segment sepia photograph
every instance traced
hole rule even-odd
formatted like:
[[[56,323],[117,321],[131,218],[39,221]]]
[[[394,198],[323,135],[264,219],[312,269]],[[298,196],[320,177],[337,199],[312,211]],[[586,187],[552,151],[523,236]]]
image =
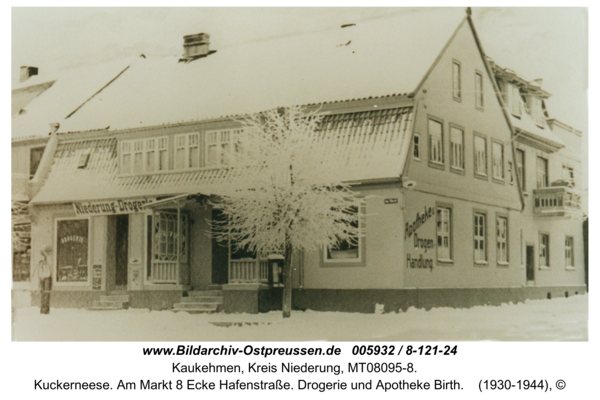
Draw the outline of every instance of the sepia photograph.
[[[588,341],[588,8],[17,8],[12,9],[11,100],[11,202],[12,276],[11,333],[13,342],[174,341],[203,342],[256,341]]]

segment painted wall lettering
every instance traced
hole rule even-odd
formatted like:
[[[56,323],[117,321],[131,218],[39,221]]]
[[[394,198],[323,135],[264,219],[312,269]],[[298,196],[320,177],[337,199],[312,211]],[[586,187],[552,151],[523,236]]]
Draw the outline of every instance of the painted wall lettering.
[[[424,250],[426,254],[428,249],[433,249],[435,246],[435,241],[432,239],[425,239],[419,238],[417,234],[415,232],[414,237],[414,246],[417,250],[419,248]]]
[[[418,269],[429,269],[432,273],[433,267],[433,259],[428,259],[424,258],[423,254],[420,254],[418,258],[412,258],[410,254],[408,254],[407,257],[407,268]]]
[[[416,213],[415,219],[413,223],[405,223],[405,240],[411,237],[414,232],[415,232],[424,224],[434,215],[434,207],[424,207],[424,211]]]

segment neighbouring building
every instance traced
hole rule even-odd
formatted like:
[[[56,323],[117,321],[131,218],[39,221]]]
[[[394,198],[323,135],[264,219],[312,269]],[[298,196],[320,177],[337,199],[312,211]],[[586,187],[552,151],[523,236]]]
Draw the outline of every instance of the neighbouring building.
[[[210,221],[218,217],[209,204],[218,200],[217,186],[226,170],[224,153],[236,151],[235,136],[243,133],[239,120],[248,114],[297,104],[320,109],[322,144],[347,163],[343,176],[359,193],[370,196],[365,206],[366,234],[356,244],[293,256],[294,308],[374,312],[376,304],[384,304],[386,312],[413,307],[453,306],[460,307],[585,293],[584,246],[580,216],[581,160],[581,132],[549,117],[543,103],[549,95],[541,86],[493,63],[484,53],[469,12],[454,9],[423,10],[320,32],[212,50],[207,33],[185,36],[183,57],[141,58],[59,124],[40,189],[32,196],[31,265],[39,263],[39,249],[50,244],[55,249],[53,306],[110,308],[114,305],[158,309],[217,310],[220,303],[226,312],[259,312],[281,307],[277,257],[258,259],[252,254],[234,251],[210,238]]]

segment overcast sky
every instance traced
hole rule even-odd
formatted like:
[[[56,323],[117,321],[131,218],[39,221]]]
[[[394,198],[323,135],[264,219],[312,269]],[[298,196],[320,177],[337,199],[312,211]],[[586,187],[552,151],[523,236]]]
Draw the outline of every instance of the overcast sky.
[[[252,41],[332,28],[345,23],[358,23],[364,20],[407,11],[399,8],[166,8],[12,8],[12,53],[13,83],[18,75],[17,68],[22,65],[38,66],[41,73],[77,65],[139,55],[180,55],[182,51],[182,35],[207,31],[211,36],[211,48],[219,49]],[[581,130],[587,131],[587,13],[586,9],[528,8],[474,8],[473,17],[486,53],[502,65],[511,68],[530,80],[544,78],[543,87],[554,96],[547,102],[551,115]]]

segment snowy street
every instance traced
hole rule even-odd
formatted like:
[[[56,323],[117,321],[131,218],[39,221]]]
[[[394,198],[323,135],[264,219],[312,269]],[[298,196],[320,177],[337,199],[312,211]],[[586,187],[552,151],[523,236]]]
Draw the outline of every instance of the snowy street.
[[[13,340],[18,341],[297,341],[327,340],[332,341],[478,341],[588,341],[588,295],[548,300],[532,300],[517,304],[504,304],[500,306],[479,306],[468,309],[437,308],[426,311],[412,308],[405,312],[381,315],[331,312],[293,311],[290,319],[283,320],[280,312],[254,315],[244,314],[203,314],[191,315],[185,312],[153,311],[138,309],[93,312],[79,309],[51,309],[50,315],[41,315],[38,308],[17,308],[13,315]]]

